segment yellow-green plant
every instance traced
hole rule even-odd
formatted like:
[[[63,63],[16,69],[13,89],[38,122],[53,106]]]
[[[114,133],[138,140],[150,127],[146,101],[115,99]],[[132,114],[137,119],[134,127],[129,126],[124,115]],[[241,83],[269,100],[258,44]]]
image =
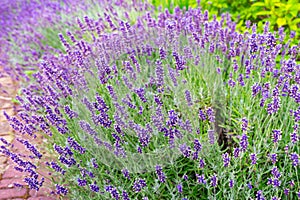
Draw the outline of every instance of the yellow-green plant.
[[[151,2],[154,6],[159,7],[160,5],[162,9],[166,9],[167,8],[172,14],[174,6],[175,7],[178,6],[182,9],[184,8],[188,9],[190,7],[194,8],[198,6],[197,0],[162,0],[164,1],[156,0],[152,0]]]
[[[298,0],[290,0],[286,1],[274,0],[265,0],[263,1],[259,1],[252,4],[249,10],[251,14],[251,16],[254,20],[258,21],[258,27],[262,27],[263,23],[267,21],[269,21],[272,28],[277,29],[280,27],[284,26],[286,28],[290,31],[294,31],[298,33],[299,35],[300,31],[299,29],[300,21],[300,12],[299,14],[300,8],[300,4]]]
[[[237,29],[243,32],[247,30],[247,28],[245,25],[247,20],[249,20],[253,23],[257,23],[257,27],[258,31],[263,31],[263,26],[266,21],[269,21],[270,25],[269,27],[271,31],[277,30],[284,26],[288,41],[291,31],[296,33],[295,39],[299,37],[300,33],[300,4],[298,0],[259,0],[255,1],[251,0],[242,0],[238,1],[230,0],[204,0],[200,1],[194,0],[166,0],[164,1],[152,0],[151,3],[157,7],[161,6],[163,9],[168,8],[172,13],[172,6],[174,7],[178,6],[181,8],[193,8],[197,7],[199,3],[203,10],[208,10],[211,16],[214,15],[219,16],[218,19],[219,19],[222,13],[229,12],[234,20],[237,24]],[[293,40],[292,43],[296,44],[296,40]]]

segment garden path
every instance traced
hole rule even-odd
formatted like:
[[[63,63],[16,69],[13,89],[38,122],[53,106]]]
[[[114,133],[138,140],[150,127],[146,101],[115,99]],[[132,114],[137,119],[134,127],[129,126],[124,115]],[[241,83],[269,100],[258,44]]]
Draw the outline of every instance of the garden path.
[[[14,169],[14,163],[10,159],[6,157],[2,154],[0,154],[0,200],[54,200],[58,198],[52,197],[48,197],[46,194],[46,189],[41,190],[38,192],[30,191],[23,181],[23,174],[15,170]],[[15,146],[12,147],[12,151],[20,153],[25,152],[25,147],[15,140],[15,134],[5,117],[3,113],[5,111],[10,115],[16,114],[17,105],[12,102],[12,98],[16,95],[18,84],[12,80],[9,76],[4,74],[4,75],[0,77],[0,137],[2,137]],[[13,183],[18,183],[24,185],[24,188],[15,187]],[[0,67],[0,74],[2,74],[4,68]]]

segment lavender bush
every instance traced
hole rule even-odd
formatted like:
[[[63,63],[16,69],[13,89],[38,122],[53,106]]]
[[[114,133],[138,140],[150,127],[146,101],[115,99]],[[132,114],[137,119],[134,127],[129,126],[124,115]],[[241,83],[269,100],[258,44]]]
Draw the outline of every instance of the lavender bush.
[[[132,20],[127,14],[127,21],[116,16],[118,5],[98,19],[89,19],[79,25],[80,33],[58,34],[66,53],[42,62],[38,72],[33,75],[36,82],[23,89],[21,96],[17,97],[22,106],[22,110],[17,117],[6,116],[15,130],[20,133],[20,142],[27,147],[31,154],[27,159],[10,152],[8,143],[2,139],[1,152],[11,157],[16,164],[16,170],[23,171],[28,175],[24,180],[33,191],[44,187],[45,178],[38,173],[44,162],[51,173],[51,183],[53,187],[53,193],[73,199],[278,199],[300,199],[299,170],[299,137],[298,126],[300,106],[298,106],[300,65],[296,62],[298,58],[299,46],[282,45],[281,32],[275,33],[269,32],[267,23],[263,33],[256,32],[256,25],[252,24],[252,32],[241,34],[235,30],[236,24],[232,22],[229,14],[222,15],[220,21],[208,18],[208,12],[200,9],[190,9],[184,12],[177,7],[171,15],[168,10],[160,13],[153,13],[153,8],[146,3],[134,2],[128,6],[140,11],[141,15]],[[34,139],[42,135],[45,139],[43,145],[34,145]],[[101,21],[105,27],[102,32],[97,32],[99,24],[95,21]],[[39,151],[47,145],[47,153]]]
[[[5,0],[1,2],[1,14],[0,18],[1,26],[1,31],[0,36],[3,49],[6,49],[1,54],[0,64],[5,67],[5,70],[15,79],[20,79],[25,78],[25,80],[29,78],[26,73],[36,70],[36,63],[39,62],[40,58],[44,56],[43,53],[53,51],[54,44],[57,43],[55,47],[57,52],[60,46],[59,41],[56,36],[48,38],[45,34],[44,30],[55,32],[55,28],[62,29],[66,20],[64,16],[68,15],[71,16],[73,12],[86,9],[82,3],[71,1],[56,1],[56,2],[47,0],[39,1],[34,0],[28,1],[20,0],[22,1],[9,1]],[[78,6],[76,11],[75,4]]]
[[[69,31],[76,33],[78,37],[85,37],[77,26],[77,22],[81,24],[92,17],[96,18],[99,13],[111,12],[111,4],[117,4],[119,9],[116,13],[122,10],[129,10],[131,16],[137,12],[131,12],[131,8],[128,7],[127,3],[120,1],[115,1],[90,0],[84,1],[72,0],[61,0],[57,1],[49,0],[26,0],[12,1],[4,0],[0,2],[0,9],[1,13],[0,20],[0,34],[1,52],[0,64],[11,77],[16,80],[22,80],[23,84],[31,79],[31,75],[35,73],[41,60],[46,60],[57,59],[52,55],[57,55],[65,53],[64,49],[57,35],[62,31],[66,37]],[[101,20],[97,22],[98,32],[103,31],[104,27]]]

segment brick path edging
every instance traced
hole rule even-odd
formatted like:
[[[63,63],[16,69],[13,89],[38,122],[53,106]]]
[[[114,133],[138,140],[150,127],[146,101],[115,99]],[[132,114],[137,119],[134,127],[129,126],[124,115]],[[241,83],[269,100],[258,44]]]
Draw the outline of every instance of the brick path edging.
[[[30,191],[28,187],[19,188],[14,186],[14,183],[18,183],[24,185],[23,178],[23,174],[15,170],[14,169],[14,163],[10,159],[6,157],[2,154],[0,154],[0,200],[54,200],[58,198],[48,197],[46,192],[44,188],[37,192],[33,191]],[[15,115],[16,113],[15,105],[11,101],[15,96],[18,88],[17,84],[7,75],[7,76],[0,77],[0,136],[7,140],[10,143],[14,144],[13,150],[19,153],[20,152],[25,151],[25,147],[23,145],[19,145],[15,140],[15,133],[10,126],[5,117],[3,113],[4,111],[11,115]],[[3,72],[3,68],[0,67],[0,73]]]

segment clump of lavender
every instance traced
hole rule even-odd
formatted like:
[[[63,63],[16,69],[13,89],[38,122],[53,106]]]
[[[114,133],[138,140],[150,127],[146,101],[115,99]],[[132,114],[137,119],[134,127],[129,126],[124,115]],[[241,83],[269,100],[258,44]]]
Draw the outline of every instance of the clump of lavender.
[[[15,162],[17,170],[26,173],[25,181],[33,191],[44,187],[45,178],[37,172],[44,157],[39,145],[31,144],[38,133],[48,138],[44,145],[52,155],[46,164],[54,177],[52,184],[53,193],[71,198],[120,199],[175,199],[196,198],[237,199],[259,199],[272,198],[275,190],[277,196],[283,196],[285,192],[283,188],[287,188],[291,197],[296,197],[299,186],[298,176],[299,158],[299,148],[297,136],[297,123],[300,118],[298,92],[300,66],[297,62],[298,46],[282,45],[275,34],[270,32],[257,33],[255,23],[249,33],[241,34],[235,29],[236,25],[227,13],[221,16],[220,21],[215,17],[209,21],[209,13],[198,8],[185,11],[175,8],[172,14],[168,10],[154,14],[151,5],[136,1],[129,3],[119,1],[111,6],[106,7],[106,12],[95,19],[86,18],[78,20],[78,33],[68,32],[67,37],[59,36],[67,53],[51,57],[40,64],[39,71],[34,75],[36,82],[23,89],[20,96],[21,110],[17,117],[6,116],[11,125],[20,135],[19,142],[29,150],[30,157],[20,156],[10,151],[9,144],[2,139],[0,151]],[[122,5],[141,11],[141,16],[131,19],[128,13],[119,9]],[[289,183],[294,180],[293,188]],[[21,136],[30,138],[25,140]]]

